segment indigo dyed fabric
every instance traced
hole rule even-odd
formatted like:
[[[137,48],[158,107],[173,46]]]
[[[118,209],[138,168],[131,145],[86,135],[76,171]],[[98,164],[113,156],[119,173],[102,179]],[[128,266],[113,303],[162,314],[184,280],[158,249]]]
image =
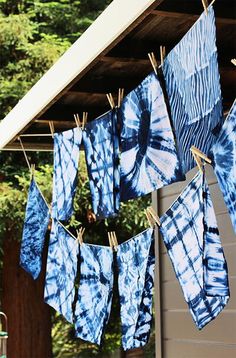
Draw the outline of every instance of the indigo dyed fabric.
[[[75,293],[74,285],[77,272],[77,263],[78,259],[77,257],[79,250],[78,242],[70,235],[65,230],[56,220],[53,220],[53,224],[50,239],[48,251],[47,265],[46,274],[44,294],[44,301],[65,317],[65,319],[71,323],[73,323],[73,314],[72,305],[74,301]]]
[[[214,145],[212,150],[213,154],[213,164],[215,173],[221,190],[223,194],[224,200],[229,212],[232,223],[235,232],[236,234],[236,101],[235,101],[226,120],[223,125],[223,126],[216,143]]]
[[[52,217],[61,220],[69,220],[73,212],[73,201],[76,189],[77,181],[77,177],[79,157],[79,151],[82,138],[82,132],[80,128],[75,128],[70,130],[59,133],[54,133],[54,164],[53,187],[53,196],[52,213]]]
[[[195,146],[207,155],[216,139],[214,129],[222,126],[223,120],[222,101],[217,58],[216,37],[215,19],[213,7],[211,5],[208,9],[208,15],[204,12],[194,25],[168,55],[164,61],[163,70],[170,106],[172,118],[176,136],[178,153],[185,173],[195,166],[195,161],[190,151],[191,145]]]
[[[154,251],[154,230],[150,228],[118,246],[117,256],[118,276],[118,282],[121,310],[122,336],[122,343],[124,350],[127,350],[144,346],[148,341],[150,333],[152,318],[152,306],[154,279],[154,266],[155,262]]]
[[[120,108],[121,132],[121,200],[124,201],[144,195],[173,182],[184,179],[181,173],[180,163],[177,157],[176,148],[167,110],[164,99],[163,93],[158,79],[154,72],[144,79],[142,83],[125,97]]]
[[[227,266],[222,248],[213,207],[209,190],[204,175],[198,173],[164,215],[160,218],[161,224],[160,228],[166,247],[177,277],[183,291],[185,300],[188,304],[191,314],[195,323],[200,330],[203,327],[218,315],[228,302],[229,298],[228,275]]]
[[[78,298],[75,309],[75,324],[76,336],[82,339],[93,343],[100,344],[102,339],[105,327],[110,315],[112,299],[113,279],[113,253],[110,247],[107,247],[87,244],[83,243],[80,248],[80,280],[78,292]]]
[[[20,264],[27,272],[31,274],[34,279],[38,277],[41,271],[42,261],[42,255],[46,232],[48,227],[50,215],[49,210],[43,197],[33,177],[30,184],[26,209],[25,219],[23,231],[23,235],[21,244],[20,257]]]
[[[101,117],[92,121],[87,124],[83,133],[83,138],[89,179],[93,211],[98,218],[104,218],[115,215],[119,209],[119,144],[117,132],[117,116],[116,111],[110,111]]]

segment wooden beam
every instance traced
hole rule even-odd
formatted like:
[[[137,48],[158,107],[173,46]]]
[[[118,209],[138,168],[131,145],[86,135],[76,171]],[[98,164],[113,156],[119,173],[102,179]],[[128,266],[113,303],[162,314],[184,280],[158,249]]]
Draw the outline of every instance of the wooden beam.
[[[53,151],[53,143],[30,143],[24,142],[24,149],[27,151],[33,151],[46,152]],[[5,151],[22,151],[22,149],[19,142],[14,142],[9,144],[8,144],[3,148],[0,150]]]
[[[144,65],[148,66],[151,64],[147,56],[147,58],[123,57],[107,56],[109,55],[100,58],[100,62],[111,63],[120,63],[123,65],[132,63],[136,65]]]
[[[56,120],[52,120],[56,129],[56,127],[71,128],[76,126],[76,125],[75,121],[70,121],[66,120],[60,121]],[[48,122],[50,121],[41,119],[37,119],[32,122],[32,127],[30,128],[34,127],[34,123],[37,127],[44,127],[49,126]]]
[[[199,18],[199,15],[188,13],[170,11],[158,10],[153,10],[152,9],[151,14],[154,15],[161,17],[166,17],[171,18],[182,19],[194,22]],[[230,25],[234,25],[235,27],[236,22],[234,18],[230,18],[216,17],[216,23],[221,24]]]

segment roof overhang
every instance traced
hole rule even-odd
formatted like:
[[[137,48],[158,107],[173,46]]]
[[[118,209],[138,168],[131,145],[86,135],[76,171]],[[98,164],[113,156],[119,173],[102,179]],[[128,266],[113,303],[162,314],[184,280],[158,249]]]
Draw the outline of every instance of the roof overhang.
[[[46,136],[49,131],[48,121],[53,120],[57,131],[63,130],[75,125],[73,121],[73,113],[87,110],[90,120],[109,109],[105,94],[109,92],[113,92],[120,87],[125,87],[126,93],[141,80],[146,74],[152,70],[147,55],[148,51],[154,51],[158,55],[160,45],[166,45],[168,51],[176,44],[196,20],[203,9],[200,0],[194,0],[190,2],[185,0],[174,1],[166,0],[114,0],[83,34],[26,94],[0,123],[0,149],[16,150],[21,149],[16,137],[20,135],[25,136],[24,140],[26,149],[31,150],[50,150],[52,146],[52,139]],[[229,60],[234,56],[235,36],[235,20],[230,17],[234,15],[233,6],[233,0],[225,7],[224,0],[217,0],[215,4],[216,10],[218,47],[224,105],[226,111],[235,96],[235,69]],[[45,135],[39,138],[40,133]]]

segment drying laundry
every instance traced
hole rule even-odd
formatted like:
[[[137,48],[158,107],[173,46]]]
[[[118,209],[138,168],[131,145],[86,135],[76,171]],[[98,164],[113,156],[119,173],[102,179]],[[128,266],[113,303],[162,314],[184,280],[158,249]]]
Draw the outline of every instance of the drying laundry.
[[[207,15],[205,11],[194,25],[168,55],[164,61],[163,70],[166,86],[177,143],[177,147],[183,168],[184,174],[196,165],[190,151],[191,145],[195,146],[207,155],[209,151],[216,139],[216,127],[218,131],[223,123],[223,116],[221,92],[217,59],[216,36],[215,19],[213,7],[209,5]]]
[[[113,252],[111,248],[103,246],[93,245],[83,243],[80,248],[80,279],[78,293],[78,298],[75,309],[75,324],[76,336],[82,339],[93,343],[100,344],[110,315],[112,299],[113,279]]]
[[[208,186],[204,175],[199,172],[192,180],[177,199],[168,210],[160,219],[161,223],[160,229],[166,246],[167,252],[171,260],[178,280],[182,288],[186,302],[187,302],[194,321],[198,328],[202,328],[219,314],[229,300],[228,271],[220,239],[213,207]]]
[[[154,72],[144,79],[142,83],[125,97],[120,108],[121,130],[121,200],[124,201],[144,195],[173,182],[184,179],[181,173],[180,163],[177,156],[174,139],[162,90],[158,79]]]
[[[53,220],[53,224],[51,232],[48,253],[46,273],[44,295],[45,302],[54,308],[58,312],[61,314],[71,323],[73,322],[73,314],[72,305],[74,301],[75,293],[74,285],[77,272],[77,267],[79,247],[78,241],[73,238],[56,220]]]
[[[41,271],[42,263],[42,254],[44,245],[45,237],[49,222],[50,216],[48,207],[33,177],[29,188],[26,210],[20,254],[20,264],[27,272],[31,274],[34,279],[38,277]]]
[[[118,282],[121,310],[122,336],[122,343],[124,350],[136,348],[144,346],[148,341],[150,333],[152,318],[152,306],[154,279],[154,266],[155,262],[154,249],[154,229],[150,228],[118,246],[117,256],[118,274]]]
[[[80,146],[82,138],[82,133],[81,129],[77,127],[73,129],[59,133],[54,133],[54,163],[53,186],[53,194],[52,213],[52,217],[61,220],[69,220],[73,212],[73,201],[76,189],[77,181],[77,177],[79,158],[79,154]]]
[[[224,123],[221,131],[217,140],[212,149],[213,157],[213,164],[215,173],[221,190],[223,194],[224,200],[229,212],[235,233],[236,233],[236,101],[235,101]]]
[[[119,207],[119,183],[120,179],[119,170],[119,143],[117,131],[117,115],[115,109],[114,111],[110,111],[101,117],[92,121],[87,124],[83,133],[83,138],[89,179],[93,211],[98,218],[105,218],[117,214]]]

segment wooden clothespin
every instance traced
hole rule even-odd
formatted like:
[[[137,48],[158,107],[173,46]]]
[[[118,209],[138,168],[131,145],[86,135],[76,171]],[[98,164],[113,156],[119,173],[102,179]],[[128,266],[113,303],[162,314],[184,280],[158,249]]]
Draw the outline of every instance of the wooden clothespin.
[[[155,56],[153,52],[149,53],[148,52],[148,56],[154,71],[157,76],[157,66],[158,66]]]
[[[111,233],[109,232],[108,232],[108,236],[109,244],[111,248],[112,250],[113,248],[113,242],[111,237]]]
[[[123,99],[124,95],[124,88],[119,88],[118,93],[118,109],[121,105],[121,103]]]
[[[236,66],[236,59],[231,59],[231,63],[235,66]]]
[[[88,112],[83,112],[82,127],[82,129],[84,129],[87,122],[88,114]]]
[[[31,164],[30,168],[31,176],[31,180],[34,176],[35,172],[35,164]]]
[[[146,210],[150,215],[155,223],[157,223],[158,226],[161,226],[160,218],[159,217],[154,209],[150,206],[150,208],[149,206]]]
[[[207,15],[208,13],[208,4],[207,0],[202,0],[203,7],[205,12],[206,12]]]
[[[109,94],[106,94],[108,100],[111,107],[111,109],[115,108],[115,103],[113,97],[111,93],[107,93]]]
[[[201,173],[202,171],[203,173],[203,164],[201,160],[202,159],[205,161],[203,162],[208,162],[210,165],[212,161],[207,157],[204,153],[194,146],[190,146],[192,147],[190,149],[193,155],[198,167]]]
[[[87,112],[83,112],[82,120],[80,120],[80,117],[78,113],[74,114],[74,119],[76,124],[78,128],[84,129],[84,127],[87,122],[87,118],[88,114]]]
[[[113,242],[113,246],[115,251],[117,251],[118,243],[117,238],[115,232],[111,232],[111,238]]]
[[[79,242],[81,246],[83,243],[83,235],[85,230],[86,229],[82,227],[78,230],[76,230],[77,235],[77,239]]]
[[[165,46],[160,45],[162,46],[160,46],[160,52],[161,64],[162,66],[164,62],[164,58],[166,57],[166,50]]]
[[[206,162],[210,164],[211,164],[212,160],[211,162],[211,158],[210,160],[204,153],[194,146],[191,146],[190,150],[196,154],[197,156],[201,158]]]
[[[50,133],[51,131],[52,138],[54,138],[54,131],[55,133],[54,125],[53,121],[49,121]]]
[[[149,224],[152,229],[155,225],[155,222],[153,218],[150,214],[148,210],[144,210],[144,212],[147,218]]]

